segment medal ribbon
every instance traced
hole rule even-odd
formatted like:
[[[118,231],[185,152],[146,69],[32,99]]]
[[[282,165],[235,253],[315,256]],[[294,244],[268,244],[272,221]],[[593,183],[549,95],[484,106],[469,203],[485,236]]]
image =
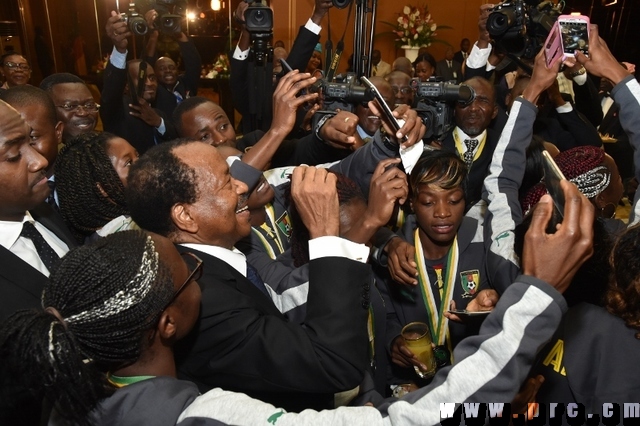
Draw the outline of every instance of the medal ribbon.
[[[453,297],[453,292],[455,285],[455,278],[457,273],[459,249],[456,236],[449,251],[445,265],[446,273],[444,282],[444,286],[441,298],[440,310],[436,305],[432,287],[428,275],[418,229],[415,230],[414,238],[415,244],[415,259],[418,266],[418,278],[422,293],[423,299],[427,313],[433,341],[435,345],[446,345],[451,346],[449,335],[448,320],[443,314],[448,308]]]

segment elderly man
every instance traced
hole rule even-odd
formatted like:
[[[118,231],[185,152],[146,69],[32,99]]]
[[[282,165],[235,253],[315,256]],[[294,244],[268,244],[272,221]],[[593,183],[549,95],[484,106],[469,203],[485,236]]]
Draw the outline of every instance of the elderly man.
[[[1,65],[0,72],[5,79],[5,83],[0,88],[1,89],[8,89],[12,87],[28,84],[31,76],[31,68],[26,58],[15,52],[10,52],[0,56],[0,63]]]
[[[369,254],[366,246],[338,238],[339,216],[335,176],[322,169],[308,168],[296,169],[292,178],[292,195],[311,234],[309,274],[310,278],[306,320],[303,325],[288,322],[269,297],[268,287],[241,253],[234,249],[234,245],[251,231],[250,216],[246,203],[247,185],[230,177],[228,166],[216,148],[202,142],[181,140],[152,148],[132,167],[128,179],[127,200],[133,219],[143,228],[167,236],[183,250],[195,252],[204,262],[204,276],[199,280],[203,293],[199,327],[176,349],[179,375],[198,384],[202,391],[218,386],[243,392],[292,410],[333,407],[334,393],[351,389],[359,385],[367,365],[367,312],[371,276],[369,267],[364,264]]]

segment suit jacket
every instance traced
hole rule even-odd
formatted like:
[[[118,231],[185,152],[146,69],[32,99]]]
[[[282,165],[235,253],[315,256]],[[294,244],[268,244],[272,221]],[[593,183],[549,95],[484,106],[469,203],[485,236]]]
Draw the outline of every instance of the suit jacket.
[[[467,183],[465,192],[466,206],[467,210],[474,204],[481,199],[483,183],[486,176],[487,176],[495,148],[497,145],[500,135],[500,133],[488,127],[487,132],[487,138],[482,152],[479,158],[474,161],[467,178]],[[452,130],[445,138],[442,142],[442,148],[453,152],[457,153]]]
[[[453,60],[461,64],[464,62],[464,59],[462,51],[461,50],[454,53],[454,55]]]
[[[268,102],[263,102],[262,119],[253,127],[250,117],[252,102],[261,102],[261,99],[252,99],[251,93],[254,86],[251,82],[253,78],[250,69],[249,60],[240,60],[234,59],[232,54],[230,54],[230,64],[231,68],[230,81],[233,104],[236,110],[243,116],[242,123],[242,133],[248,133],[254,130],[261,130],[266,132],[270,127],[272,119],[272,103],[273,87],[267,83],[265,96]],[[286,60],[292,68],[304,71],[316,45],[320,39],[319,35],[313,33],[302,25]],[[271,74],[268,74],[268,82],[271,82]]]
[[[41,307],[41,297],[43,289],[49,279],[44,275],[10,251],[0,245],[0,322],[4,321],[10,315],[16,311]],[[43,203],[30,212],[34,219],[46,227],[71,248],[77,246],[75,239],[62,220],[58,213],[53,210],[48,204]]]
[[[436,63],[436,75],[442,77],[445,82],[453,80],[458,84],[461,80],[462,76],[461,63],[454,60],[452,62],[452,66],[453,67],[449,68],[446,60],[442,60]]]
[[[129,97],[123,95],[127,81],[126,70],[117,68],[109,62],[105,70],[100,112],[105,130],[125,139],[142,155],[146,150],[158,143],[176,138],[177,134],[171,120],[161,111],[156,109],[157,113],[163,118],[166,129],[163,136],[153,127],[147,124],[142,120],[131,115],[128,105],[132,102]]]
[[[202,392],[215,387],[239,391],[292,411],[308,408],[321,409],[333,406],[333,393],[354,388],[360,384],[368,364],[366,323],[371,273],[369,265],[343,258],[332,257],[313,260],[309,263],[310,284],[307,305],[307,316],[303,325],[288,322],[268,297],[255,287],[249,280],[223,261],[207,254],[195,251],[204,261],[203,275],[198,281],[202,291],[200,320],[190,335],[175,347],[179,378],[195,382]],[[194,251],[178,246],[179,252]]]
[[[374,75],[373,70],[373,66],[372,69],[372,76],[377,76],[384,77],[390,73],[391,73],[391,65],[382,60],[380,60],[380,61],[376,66],[375,64],[376,69],[376,73]]]

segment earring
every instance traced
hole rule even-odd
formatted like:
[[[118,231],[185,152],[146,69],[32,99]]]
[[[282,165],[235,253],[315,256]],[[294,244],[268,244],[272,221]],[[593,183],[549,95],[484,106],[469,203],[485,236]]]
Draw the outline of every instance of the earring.
[[[614,203],[610,202],[604,206],[599,209],[600,211],[600,217],[613,219],[616,215],[616,206]],[[607,215],[606,213],[605,215],[605,209],[609,208],[610,205],[613,208],[611,213]]]

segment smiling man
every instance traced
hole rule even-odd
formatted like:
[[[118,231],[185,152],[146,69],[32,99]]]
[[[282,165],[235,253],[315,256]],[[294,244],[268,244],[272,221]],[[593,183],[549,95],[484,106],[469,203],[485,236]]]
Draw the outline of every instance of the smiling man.
[[[52,99],[55,106],[58,118],[64,125],[63,142],[67,141],[76,136],[94,131],[98,120],[98,112],[99,106],[95,101],[89,89],[83,80],[77,76],[69,73],[56,73],[45,78],[40,84],[40,88],[46,91]]]
[[[12,87],[28,84],[31,76],[31,68],[27,60],[21,55],[15,52],[10,52],[0,56],[0,63],[1,65],[0,72],[4,77],[6,81],[0,88],[3,89],[8,89]]]
[[[253,267],[233,245],[251,232],[250,215],[246,202],[247,185],[231,177],[228,166],[216,148],[202,142],[179,140],[152,148],[132,167],[128,178],[127,201],[133,220],[143,228],[169,237],[183,251],[195,252],[204,262],[203,275],[198,281],[202,289],[202,307],[197,329],[175,350],[180,377],[196,382],[202,392],[218,386],[243,392],[291,410],[333,407],[334,393],[352,389],[361,383],[367,363],[367,337],[366,326],[370,269],[364,262],[368,257],[367,247],[338,237],[339,211],[335,176],[322,169],[298,167],[292,175],[292,196],[311,234],[309,274],[310,281],[305,324],[290,323],[278,310],[269,296],[268,283],[264,283]]]
[[[0,322],[18,309],[27,309],[40,306],[41,293],[51,271],[59,259],[75,244],[71,235],[55,212],[44,201],[50,191],[46,178],[47,160],[35,150],[30,141],[30,129],[18,112],[3,101],[0,101]]]
[[[380,117],[372,113],[367,104],[361,104],[356,106],[355,113],[358,117],[358,124],[357,131],[362,140],[366,143],[371,141],[376,132],[380,129],[382,123],[381,122]],[[383,77],[371,77],[370,80],[373,85],[378,89],[391,110],[395,109],[395,96],[391,85]]]

